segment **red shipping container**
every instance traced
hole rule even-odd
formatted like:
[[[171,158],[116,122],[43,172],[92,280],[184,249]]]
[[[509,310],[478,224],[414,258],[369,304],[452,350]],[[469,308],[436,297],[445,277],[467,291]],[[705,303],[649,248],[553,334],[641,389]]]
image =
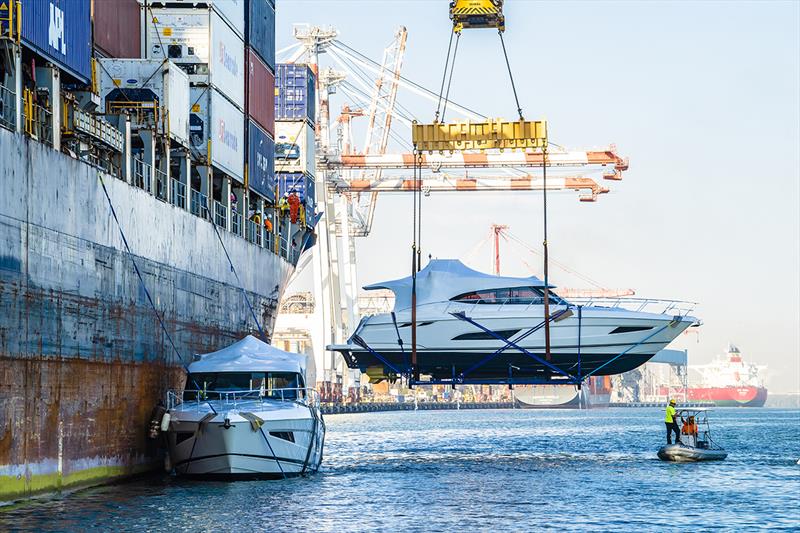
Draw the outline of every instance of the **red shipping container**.
[[[141,58],[140,44],[141,40],[141,30],[140,7],[138,0],[92,0],[92,18],[93,24],[94,46],[100,50],[102,54],[112,58]]]
[[[247,89],[246,104],[248,116],[257,123],[274,138],[275,106],[275,80],[274,75],[253,49],[247,47],[247,56],[246,85]]]

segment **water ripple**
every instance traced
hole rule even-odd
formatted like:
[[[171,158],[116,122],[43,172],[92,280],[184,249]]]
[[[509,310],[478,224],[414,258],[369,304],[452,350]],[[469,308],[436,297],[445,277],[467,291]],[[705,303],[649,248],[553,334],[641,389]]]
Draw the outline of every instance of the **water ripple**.
[[[17,531],[299,531],[362,531],[384,529],[394,531],[424,531],[454,529],[471,531],[504,530],[660,531],[676,529],[737,531],[766,528],[800,530],[800,411],[752,409],[722,409],[715,411],[715,439],[724,444],[731,454],[724,463],[674,464],[660,462],[654,455],[665,436],[660,410],[618,410],[588,411],[459,411],[406,412],[329,416],[324,470],[316,476],[285,481],[196,482],[159,475],[119,485],[91,489],[60,498],[38,501],[0,513],[0,530]]]

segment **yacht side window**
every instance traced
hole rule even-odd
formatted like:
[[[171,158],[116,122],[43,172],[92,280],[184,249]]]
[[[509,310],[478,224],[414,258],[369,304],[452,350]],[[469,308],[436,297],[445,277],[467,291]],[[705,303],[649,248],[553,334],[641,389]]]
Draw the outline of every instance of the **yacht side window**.
[[[451,299],[451,301],[468,303],[489,304],[543,304],[544,300],[543,292],[538,287],[513,287],[507,288],[490,289],[470,292],[459,295]],[[549,299],[552,304],[557,305],[562,305],[565,303],[560,298],[553,293],[549,292]]]

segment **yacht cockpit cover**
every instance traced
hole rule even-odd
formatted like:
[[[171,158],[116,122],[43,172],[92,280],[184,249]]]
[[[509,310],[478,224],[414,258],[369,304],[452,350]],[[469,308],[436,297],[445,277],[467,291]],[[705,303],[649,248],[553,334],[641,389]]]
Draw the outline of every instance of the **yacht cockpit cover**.
[[[243,339],[220,350],[202,355],[200,360],[190,364],[188,368],[190,373],[226,372],[291,372],[298,373],[305,377],[306,365],[306,356],[281,350],[271,346],[251,335],[249,335]]]
[[[461,261],[452,259],[436,259],[429,262],[427,266],[417,274],[417,305],[428,303],[447,301],[456,296],[473,291],[507,288],[524,287],[544,287],[543,281],[534,276],[525,278],[508,277],[491,275],[476,271],[464,265]],[[364,290],[387,289],[392,290],[395,295],[394,311],[400,311],[411,307],[412,278],[410,277],[365,286]]]

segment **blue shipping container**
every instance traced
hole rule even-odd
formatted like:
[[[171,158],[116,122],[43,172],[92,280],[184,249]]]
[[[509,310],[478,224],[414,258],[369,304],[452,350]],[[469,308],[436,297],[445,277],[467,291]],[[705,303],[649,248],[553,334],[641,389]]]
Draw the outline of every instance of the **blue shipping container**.
[[[246,44],[254,50],[266,64],[273,73],[275,72],[275,5],[268,0],[249,0],[246,15]]]
[[[258,194],[275,203],[274,140],[252,120],[250,120],[248,131],[248,173],[249,187]]]
[[[279,195],[282,197],[288,193],[295,192],[303,203],[306,203],[307,192],[312,195],[314,194],[314,177],[304,173],[294,172],[296,173],[277,173],[276,177],[278,184]]]
[[[316,79],[314,74],[307,65],[299,64],[277,64],[276,69],[276,79],[275,120],[295,120],[299,121],[306,120],[313,125],[315,124],[316,103]]]
[[[91,51],[92,45],[91,0],[22,0],[22,41],[31,48],[55,64],[61,69],[85,83],[91,81]]]

